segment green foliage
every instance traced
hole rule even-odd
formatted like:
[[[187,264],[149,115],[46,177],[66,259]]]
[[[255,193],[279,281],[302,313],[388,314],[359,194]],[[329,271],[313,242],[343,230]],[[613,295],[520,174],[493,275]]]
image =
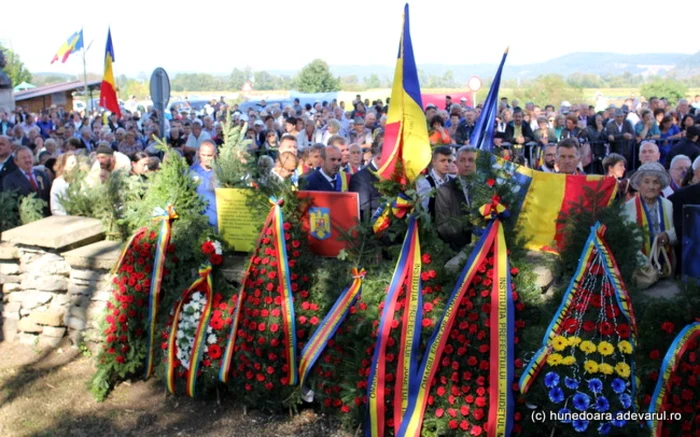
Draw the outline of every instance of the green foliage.
[[[20,225],[19,208],[18,210],[19,205],[16,192],[12,191],[0,191],[0,211],[3,211],[0,215],[0,234],[4,231]]]
[[[364,78],[364,82],[368,89],[369,88],[379,88],[381,87],[381,83],[380,79],[377,74],[372,73],[369,77]]]
[[[301,70],[295,79],[295,84],[297,89],[302,92],[311,93],[326,92],[337,91],[341,89],[340,84],[340,80],[331,74],[327,63],[320,59],[315,59]]]
[[[566,246],[560,249],[562,268],[565,277],[571,277],[576,269],[584,246],[593,225],[598,222],[607,227],[604,237],[607,242],[614,242],[610,248],[614,257],[617,261],[625,284],[631,287],[631,276],[637,264],[637,259],[636,255],[640,248],[640,232],[639,227],[625,219],[623,209],[625,204],[616,201],[611,206],[605,206],[602,190],[596,190],[586,189],[584,195],[580,201],[572,205],[568,214],[561,214],[558,222],[564,225],[562,241],[566,241]]]
[[[548,74],[537,78],[534,82],[523,87],[515,90],[513,97],[524,103],[524,102],[531,101],[541,106],[551,103],[558,105],[562,101],[567,100],[571,102],[575,102],[582,101],[583,97],[582,89],[572,87],[566,82],[562,76],[554,74]]]
[[[599,75],[587,73],[575,73],[568,76],[566,80],[567,84],[573,88],[602,88],[606,86],[603,80]]]
[[[115,240],[125,240],[129,234],[129,226],[125,214],[127,205],[131,202],[138,202],[141,197],[146,186],[141,178],[136,176],[130,176],[124,171],[113,171],[107,178],[104,183],[90,184],[86,171],[76,170],[64,198],[60,200],[69,215],[92,217],[102,221],[108,239]]]
[[[132,78],[129,78],[125,75],[121,75],[116,78],[117,88],[121,96],[129,96],[133,95],[139,98],[146,98],[150,93],[149,86],[147,82]]]
[[[42,199],[38,198],[35,193],[32,193],[28,196],[22,197],[20,201],[19,211],[20,217],[20,221],[22,225],[37,221],[44,217],[43,211],[48,207],[48,203]]]
[[[659,98],[666,97],[672,105],[674,104],[680,99],[685,97],[688,91],[687,85],[674,79],[659,79],[652,82],[645,84],[641,87],[640,93],[648,99],[654,96]]]
[[[12,86],[15,86],[23,82],[31,82],[32,78],[32,75],[24,65],[19,56],[12,49],[5,47],[0,43],[0,50],[4,51],[5,59],[7,64],[4,69],[3,69],[12,82]]]
[[[216,178],[220,186],[225,188],[246,187],[250,186],[250,175],[254,165],[253,158],[248,152],[248,148],[252,144],[252,140],[244,138],[247,130],[247,124],[242,127],[240,125],[232,126],[230,111],[227,115],[227,121],[223,127],[224,139],[224,143],[219,150],[219,155],[215,167]]]

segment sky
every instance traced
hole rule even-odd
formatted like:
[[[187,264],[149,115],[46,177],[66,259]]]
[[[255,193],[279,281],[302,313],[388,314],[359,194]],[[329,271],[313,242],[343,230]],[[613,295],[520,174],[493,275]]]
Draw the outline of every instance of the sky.
[[[57,9],[55,0],[34,0],[29,9],[24,2],[8,2],[3,7],[4,20],[0,30],[0,42],[16,51],[31,72],[83,74],[82,57],[74,53],[65,64],[50,62],[60,45],[73,33],[83,27],[86,46],[91,44],[86,57],[87,71],[102,74],[107,30],[110,25],[115,53],[114,73],[135,76],[143,73],[149,76],[156,67],[162,67],[172,74],[179,72],[227,73],[236,68],[250,67],[254,70],[298,70],[317,57],[333,65],[394,65],[401,29],[404,0],[361,0],[339,1],[298,0],[236,1],[209,0],[195,2],[150,0],[106,2],[74,0]],[[412,0],[410,4],[411,35],[417,63],[462,65],[480,63],[498,64],[505,48],[510,47],[508,63],[514,65],[541,62],[574,52],[659,53],[696,53],[700,48],[692,33],[682,32],[685,38],[674,38],[676,31],[645,35],[639,26],[649,26],[650,10],[665,14],[649,1],[634,3],[625,1],[589,0],[576,2],[548,0],[526,1]],[[700,14],[700,2],[685,0],[683,15],[672,14],[678,26]]]

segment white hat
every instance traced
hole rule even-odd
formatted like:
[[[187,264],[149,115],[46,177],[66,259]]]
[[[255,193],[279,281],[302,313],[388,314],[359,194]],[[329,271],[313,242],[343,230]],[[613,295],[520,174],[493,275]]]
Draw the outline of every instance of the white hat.
[[[264,126],[264,122],[263,121],[258,119],[254,122],[254,126]]]
[[[661,189],[664,189],[670,185],[671,178],[662,165],[657,162],[649,162],[651,163],[646,163],[640,166],[632,176],[630,180],[632,187],[638,190],[638,185],[641,179],[646,175],[658,176],[661,185]]]
[[[467,98],[465,97],[463,97],[459,100],[462,102],[466,102],[467,100]]]

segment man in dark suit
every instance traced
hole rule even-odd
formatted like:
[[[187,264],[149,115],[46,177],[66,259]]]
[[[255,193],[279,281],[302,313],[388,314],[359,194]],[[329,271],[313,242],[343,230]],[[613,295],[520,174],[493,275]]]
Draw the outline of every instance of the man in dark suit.
[[[369,221],[374,213],[380,206],[382,196],[375,185],[379,180],[377,175],[377,171],[382,165],[381,159],[383,140],[383,133],[378,133],[372,145],[372,151],[373,157],[369,164],[353,175],[350,181],[349,188],[349,192],[357,192],[359,196],[360,218],[364,221]]]
[[[47,207],[45,210],[45,216],[48,210],[48,206],[51,182],[47,174],[41,171],[33,169],[33,152],[27,147],[21,146],[15,153],[15,163],[18,168],[4,177],[3,182],[3,191],[15,191],[22,197],[35,193],[37,197],[47,202]]]
[[[625,119],[626,115],[622,109],[616,109],[614,113],[614,120],[610,121],[606,126],[605,131],[611,146],[610,152],[622,154],[627,159],[628,164],[632,165],[632,158],[631,153],[634,146],[632,141],[635,136],[634,126]]]
[[[14,157],[12,155],[12,145],[11,141],[9,137],[4,135],[0,135],[0,191],[3,191],[3,180],[6,176],[18,168],[17,167],[14,161]]]
[[[700,182],[679,189],[667,199],[673,203],[673,221],[679,243],[675,247],[677,260],[682,260],[683,237],[684,233],[683,224],[683,206],[688,205],[700,205]],[[700,158],[696,158],[693,164],[692,170],[694,174],[693,177],[694,180],[700,180]],[[678,272],[680,272],[682,261],[678,265]]]
[[[700,138],[700,126],[690,126],[686,132],[686,138],[673,145],[666,157],[665,167],[669,169],[673,158],[678,155],[683,155],[688,156],[692,163],[700,154],[700,146],[699,142]]]
[[[332,191],[341,192],[343,185],[339,174],[342,158],[341,150],[335,146],[327,146],[322,152],[323,164],[320,168],[315,170],[302,180],[301,184],[302,190],[313,191]]]
[[[442,185],[437,191],[435,203],[435,218],[438,235],[455,250],[459,250],[471,242],[471,226],[466,218],[467,213],[466,209],[470,207],[470,185],[469,178],[476,173],[476,150],[470,146],[462,146],[457,153],[457,160],[458,176]]]
[[[513,112],[513,121],[508,124],[504,136],[504,141],[514,145],[517,144],[523,146],[527,143],[534,140],[534,134],[529,124],[524,122],[524,114],[522,110],[519,109]]]

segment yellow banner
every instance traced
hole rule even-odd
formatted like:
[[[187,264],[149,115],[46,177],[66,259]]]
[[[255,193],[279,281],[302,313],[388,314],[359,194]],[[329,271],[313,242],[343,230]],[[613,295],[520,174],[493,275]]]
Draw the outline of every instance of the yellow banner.
[[[246,188],[216,188],[215,190],[217,207],[218,229],[221,238],[237,252],[248,252],[253,249],[258,236],[258,226],[261,220],[259,215],[247,205],[248,198],[251,191]]]

